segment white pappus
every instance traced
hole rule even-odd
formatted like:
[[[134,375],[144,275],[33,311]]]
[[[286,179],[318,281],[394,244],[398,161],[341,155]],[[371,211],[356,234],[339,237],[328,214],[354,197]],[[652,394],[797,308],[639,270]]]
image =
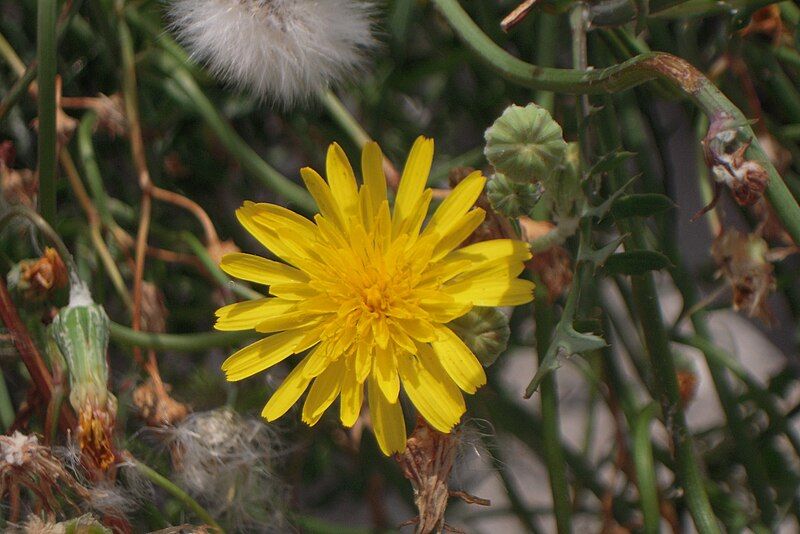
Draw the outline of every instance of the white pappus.
[[[375,7],[370,0],[171,0],[169,6],[170,26],[195,59],[205,63],[213,74],[267,100],[287,106],[310,98],[315,94],[359,71],[365,64],[368,51],[376,46],[373,29]]]

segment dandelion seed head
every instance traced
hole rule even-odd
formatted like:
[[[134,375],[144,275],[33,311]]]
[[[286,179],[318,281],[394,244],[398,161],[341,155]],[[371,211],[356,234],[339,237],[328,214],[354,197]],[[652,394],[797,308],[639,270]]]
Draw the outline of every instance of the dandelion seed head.
[[[172,456],[176,480],[180,486],[206,506],[211,514],[236,523],[239,531],[278,532],[285,526],[282,507],[286,494],[285,484],[274,473],[273,464],[283,447],[276,432],[259,420],[243,418],[230,409],[220,409],[192,414],[175,427],[164,430]]]
[[[286,106],[309,99],[315,93],[341,81],[364,67],[368,51],[376,46],[373,30],[374,8],[372,2],[361,0],[172,0],[169,9],[172,29],[194,58],[206,64],[214,75],[263,98]]]

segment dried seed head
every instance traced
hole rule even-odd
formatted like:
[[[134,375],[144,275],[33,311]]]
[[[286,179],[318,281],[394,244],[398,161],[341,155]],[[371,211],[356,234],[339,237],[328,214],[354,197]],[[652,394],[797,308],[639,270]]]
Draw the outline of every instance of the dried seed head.
[[[26,488],[35,499],[35,507],[53,515],[62,509],[62,498],[67,503],[75,506],[70,497],[76,496],[84,500],[89,493],[53,454],[50,448],[39,444],[37,436],[27,436],[17,431],[12,436],[0,436],[0,498],[10,495],[19,494],[20,488]],[[19,517],[19,502],[12,499],[10,517],[11,521],[17,521]]]
[[[282,532],[285,525],[283,513],[284,502],[286,498],[285,483],[274,474],[274,463],[284,447],[275,432],[260,420],[242,418],[232,410],[220,409],[190,415],[175,427],[162,429],[171,453],[177,482],[189,493],[205,505],[211,514],[238,525],[237,531],[270,532]]]
[[[376,46],[372,30],[374,8],[371,2],[360,0],[172,0],[169,10],[173,29],[194,58],[204,61],[215,75],[268,100],[286,105],[305,100],[331,85],[338,83],[364,66],[367,52]]]

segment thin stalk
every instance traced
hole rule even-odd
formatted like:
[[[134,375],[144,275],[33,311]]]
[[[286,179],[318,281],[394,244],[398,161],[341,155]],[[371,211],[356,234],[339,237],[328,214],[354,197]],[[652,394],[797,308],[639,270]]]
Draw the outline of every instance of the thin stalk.
[[[668,333],[665,327],[654,279],[651,272],[641,275],[631,276],[634,310],[643,330],[644,344],[653,372],[654,381],[661,405],[664,424],[670,435],[676,462],[676,473],[685,493],[685,499],[697,529],[702,534],[715,534],[720,532],[719,525],[711,507],[705,487],[705,481],[695,454],[693,442],[681,403],[674,357],[670,347]],[[611,150],[619,146],[619,135],[614,127],[612,103],[607,98],[603,110],[607,120],[600,121],[602,132],[600,139],[604,149]],[[649,249],[643,226],[639,224],[628,224],[623,221],[618,223],[621,233],[629,235],[624,240],[626,251]],[[625,179],[619,168],[610,173],[612,189],[618,189],[624,185]]]
[[[15,412],[6,381],[1,369],[0,371],[0,424],[2,424],[2,429],[5,433],[11,426],[15,419]]]
[[[766,196],[786,229],[796,242],[800,242],[800,208],[759,143],[742,112],[710,81],[691,64],[680,58],[664,53],[641,54],[622,63],[609,67],[595,70],[555,69],[529,64],[511,55],[491,40],[472,20],[456,0],[431,0],[464,43],[486,64],[504,78],[527,87],[574,94],[618,93],[654,79],[662,79],[678,89],[688,97],[709,117],[717,117],[726,114],[737,124],[745,140],[751,143],[746,155],[748,159],[762,166],[770,177],[766,192]]]
[[[112,340],[123,345],[165,351],[192,352],[201,352],[212,348],[229,347],[243,342],[252,340],[255,334],[251,331],[223,332],[208,332],[193,334],[161,334],[149,332],[138,331],[111,321],[110,326],[110,336]]]
[[[656,411],[656,406],[652,404],[646,407],[633,418],[631,427],[632,441],[632,454],[637,478],[636,482],[640,497],[644,523],[644,532],[648,534],[657,534],[660,530],[660,522],[659,501],[656,477],[656,471],[653,459],[653,449],[651,441],[650,427]]]
[[[261,181],[263,185],[281,195],[304,211],[309,212],[316,211],[315,204],[305,189],[290,180],[263,160],[238,134],[219,112],[217,108],[203,92],[188,70],[171,56],[163,53],[158,55],[157,64],[165,74],[173,79],[194,104],[195,109],[214,132],[221,143],[249,173]]]
[[[219,267],[218,265],[209,254],[208,251],[194,235],[188,232],[182,232],[181,236],[186,243],[195,254],[214,279],[224,288],[228,288],[241,297],[247,299],[257,299],[264,298],[264,295],[248,287],[230,279]]]
[[[558,398],[554,372],[550,373],[541,381],[541,405],[543,454],[548,473],[553,502],[553,510],[558,532],[564,534],[571,532],[572,503],[567,480],[564,455],[561,446],[561,434],[559,424]],[[547,302],[547,291],[543,283],[537,283],[534,310],[534,318],[536,326],[536,351],[541,359],[547,352],[551,335],[555,325],[551,307]]]
[[[46,221],[51,224],[55,224],[56,208],[56,163],[57,153],[56,120],[56,32],[57,0],[37,0],[37,58],[39,67],[38,72],[38,139],[37,156],[39,184],[39,210]]]
[[[179,500],[187,509],[191,511],[208,526],[212,528],[219,533],[224,534],[224,530],[204,508],[188,494],[168,479],[156,471],[138,460],[130,459],[136,469],[153,483],[157,485]]]

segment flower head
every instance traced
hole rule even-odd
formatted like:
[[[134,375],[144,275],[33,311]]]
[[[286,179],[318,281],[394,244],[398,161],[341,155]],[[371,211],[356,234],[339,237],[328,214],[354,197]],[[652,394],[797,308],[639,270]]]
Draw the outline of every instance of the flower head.
[[[354,425],[360,413],[365,388],[375,434],[382,451],[387,455],[405,449],[406,431],[399,395],[401,387],[420,414],[436,429],[447,434],[459,421],[466,408],[461,391],[473,394],[486,380],[482,366],[467,346],[446,324],[478,306],[512,306],[532,301],[533,283],[517,278],[530,255],[527,243],[506,239],[488,240],[457,249],[484,220],[484,210],[472,208],[486,181],[477,170],[465,178],[443,201],[423,229],[432,195],[426,184],[433,156],[433,141],[420,137],[414,144],[402,175],[392,211],[389,207],[380,150],[377,144],[369,142],[362,154],[363,185],[359,186],[343,150],[334,143],[327,153],[327,182],[310,167],[300,173],[321,212],[311,221],[278,205],[246,202],[236,215],[245,228],[284,262],[278,262],[243,253],[225,255],[220,267],[231,276],[269,286],[270,297],[223,307],[217,311],[219,331],[252,329],[269,335],[232,355],[222,364],[228,380],[240,380],[271,367],[291,355],[309,351],[272,396],[261,414],[270,421],[282,416],[310,386],[301,418],[310,425],[315,424],[336,398],[340,397],[340,420],[347,427]]]
[[[269,100],[286,104],[306,99],[318,91],[341,80],[364,64],[366,51],[376,46],[372,31],[372,3],[361,0],[172,0],[170,7],[173,28],[193,57],[205,62],[214,74]]]

